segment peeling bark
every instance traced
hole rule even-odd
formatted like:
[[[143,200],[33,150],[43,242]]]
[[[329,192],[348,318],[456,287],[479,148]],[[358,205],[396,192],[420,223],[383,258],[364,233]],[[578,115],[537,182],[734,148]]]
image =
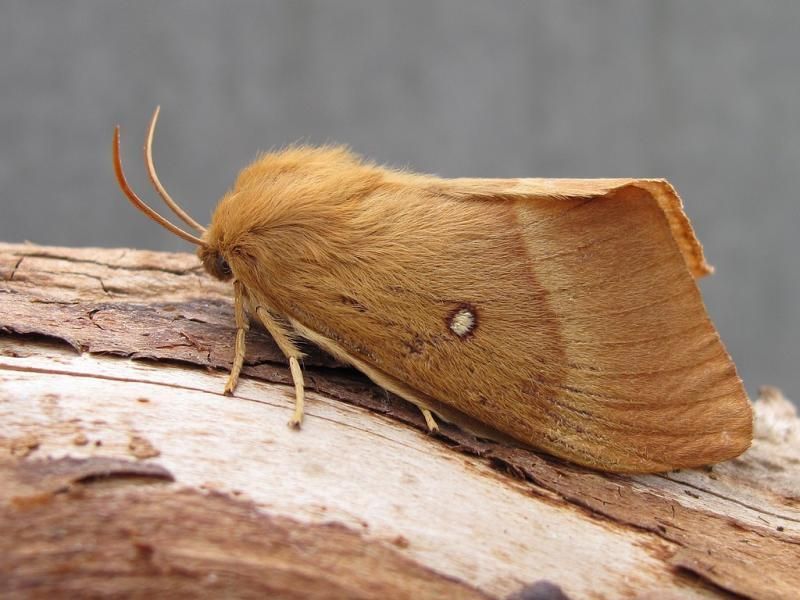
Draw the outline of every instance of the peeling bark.
[[[316,350],[304,364],[309,391],[307,420],[301,433],[285,428],[291,405],[288,368],[271,339],[255,325],[248,336],[246,375],[234,399],[221,396],[234,336],[230,287],[204,276],[194,256],[126,250],[72,249],[0,244],[0,351],[0,556],[0,592],[45,595],[54,591],[143,594],[162,590],[247,597],[270,593],[283,597],[532,597],[543,593],[616,598],[656,593],[686,597],[742,596],[790,599],[800,587],[800,428],[793,405],[770,387],[756,403],[756,441],[746,455],[711,468],[651,476],[618,476],[593,472],[536,452],[483,441],[445,425],[439,437],[428,436],[419,411]]]
[[[169,477],[162,471],[139,464],[90,458],[82,460],[55,460],[17,464],[0,463],[0,479],[4,483],[3,494],[10,507],[0,511],[0,553],[4,557],[3,592],[39,597],[66,596],[99,597],[155,594],[198,597],[281,598],[486,598],[486,594],[407,559],[389,545],[369,541],[361,534],[336,523],[310,524],[262,513],[251,503],[220,494],[205,494],[199,491],[170,489],[156,484]],[[129,482],[134,475],[141,478],[134,487]]]

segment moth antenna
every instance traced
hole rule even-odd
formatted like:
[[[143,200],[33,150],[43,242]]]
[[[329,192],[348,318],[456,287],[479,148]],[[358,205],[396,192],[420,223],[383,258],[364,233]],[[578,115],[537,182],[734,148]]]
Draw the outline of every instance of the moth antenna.
[[[171,197],[164,188],[159,179],[156,172],[152,155],[152,147],[155,129],[161,106],[157,106],[151,119],[144,148],[145,160],[148,174],[157,192],[172,211],[187,224],[200,233],[204,233],[206,229],[181,208]]]
[[[188,242],[204,247],[207,245],[203,240],[184,231],[166,219],[154,210],[137,196],[128,183],[123,171],[120,154],[120,127],[117,125],[114,132],[113,151],[113,159],[116,177],[120,188],[132,204],[139,210],[171,232]]]

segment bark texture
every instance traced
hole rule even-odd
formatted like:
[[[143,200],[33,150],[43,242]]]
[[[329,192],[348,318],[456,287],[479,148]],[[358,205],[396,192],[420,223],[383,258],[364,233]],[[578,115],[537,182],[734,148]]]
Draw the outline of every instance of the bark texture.
[[[792,598],[800,587],[800,425],[794,408],[775,388],[765,388],[756,404],[756,439],[752,448],[738,459],[703,469],[634,477],[600,474],[530,451],[482,441],[446,425],[440,437],[430,437],[417,410],[319,352],[311,352],[304,365],[308,389],[307,416],[302,432],[286,428],[293,400],[288,368],[271,339],[254,325],[249,335],[246,374],[234,398],[222,396],[234,335],[230,287],[207,278],[193,255],[120,250],[74,249],[0,244],[0,557],[0,594],[45,597],[58,590],[88,596],[173,594],[242,597],[476,598],[485,597],[608,597],[723,597]]]

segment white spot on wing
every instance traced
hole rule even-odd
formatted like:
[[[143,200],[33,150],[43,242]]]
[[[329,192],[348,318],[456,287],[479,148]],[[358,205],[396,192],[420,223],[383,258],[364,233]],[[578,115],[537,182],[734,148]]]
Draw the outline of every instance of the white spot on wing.
[[[475,315],[469,308],[461,308],[451,317],[449,325],[450,329],[459,337],[463,337],[469,334],[475,328]]]

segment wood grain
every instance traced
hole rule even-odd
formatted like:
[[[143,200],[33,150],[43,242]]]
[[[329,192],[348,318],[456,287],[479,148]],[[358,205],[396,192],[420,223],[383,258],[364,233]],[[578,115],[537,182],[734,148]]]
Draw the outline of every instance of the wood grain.
[[[532,452],[479,440],[450,427],[430,438],[416,410],[319,353],[305,361],[309,382],[308,419],[299,433],[285,427],[293,403],[287,368],[267,336],[255,328],[251,333],[246,374],[235,398],[221,396],[234,333],[228,287],[205,278],[192,255],[113,250],[49,248],[30,245],[0,245],[0,446],[0,555],[0,592],[43,596],[55,589],[144,594],[160,589],[253,596],[268,590],[285,597],[302,592],[319,597],[503,597],[528,589],[557,586],[570,597],[716,597],[734,594],[762,598],[791,598],[800,585],[800,426],[792,405],[771,388],[755,403],[756,441],[746,455],[708,470],[686,470],[662,476],[609,476]]]

